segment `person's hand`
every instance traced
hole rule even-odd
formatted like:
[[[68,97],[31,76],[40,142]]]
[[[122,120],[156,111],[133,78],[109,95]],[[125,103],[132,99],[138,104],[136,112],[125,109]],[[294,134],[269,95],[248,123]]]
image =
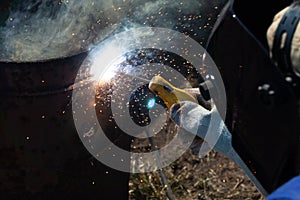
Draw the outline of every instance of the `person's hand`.
[[[211,116],[211,111],[208,110],[197,104],[190,102],[181,102],[181,103],[173,105],[170,110],[171,116],[171,117],[176,124],[187,131],[195,135],[196,135],[192,143],[189,147],[193,155],[199,155],[200,157],[205,155],[212,149],[201,137],[197,136],[197,131],[198,133],[199,126],[202,127],[203,135],[206,134],[209,124]]]
[[[187,101],[184,101],[177,104],[174,104],[170,109],[171,117],[176,124],[187,131],[202,138],[204,138],[208,129],[211,120],[211,116],[212,112],[195,103]]]
[[[269,52],[270,55],[272,59],[274,59],[273,52],[272,54],[274,40],[277,30],[282,19],[284,19],[286,24],[287,23],[288,23],[286,18],[285,15],[289,10],[290,8],[294,7],[298,7],[299,10],[300,2],[296,2],[296,1],[291,4],[291,5],[286,7],[281,10],[275,15],[271,24],[268,28],[267,30],[266,37],[268,42]],[[297,22],[298,24],[292,36],[292,40],[290,46],[289,58],[294,69],[298,74],[300,71],[300,50],[299,52],[300,44],[300,29],[299,22]],[[286,45],[285,41],[287,37],[287,32],[292,31],[290,30],[283,30],[286,32],[282,35],[282,39],[280,48],[288,48],[284,46]],[[284,53],[284,51],[281,52]],[[288,33],[291,34],[293,33]]]
[[[194,141],[190,147],[192,151],[192,153],[197,154],[200,156],[206,155],[210,150],[214,148],[218,152],[225,153],[229,150],[227,148],[232,144],[228,144],[231,140],[231,135],[228,131],[215,106],[214,105],[210,111],[201,106],[195,103],[187,101],[184,101],[173,105],[170,109],[171,118],[177,125],[185,130],[190,133],[196,136]]]

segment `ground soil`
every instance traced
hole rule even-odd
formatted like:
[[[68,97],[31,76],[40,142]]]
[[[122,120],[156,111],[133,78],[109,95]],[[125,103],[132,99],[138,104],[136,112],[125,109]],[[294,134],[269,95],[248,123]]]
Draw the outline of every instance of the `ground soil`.
[[[172,192],[177,200],[225,200],[229,199],[240,200],[264,200],[264,198],[240,168],[230,160],[216,152],[212,151],[206,156],[202,158],[192,154],[189,149],[184,155],[171,165],[162,170],[166,176]],[[140,174],[132,174],[130,181],[130,200],[139,199],[161,199],[163,200],[170,199],[171,195],[167,195],[167,186],[164,187],[161,180],[161,174],[157,171],[155,172]]]

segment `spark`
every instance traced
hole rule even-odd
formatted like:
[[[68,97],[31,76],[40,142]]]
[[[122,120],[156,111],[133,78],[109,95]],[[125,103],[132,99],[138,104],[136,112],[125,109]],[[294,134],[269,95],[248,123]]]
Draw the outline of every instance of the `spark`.
[[[151,109],[155,106],[156,102],[155,98],[151,98],[148,102],[147,104],[147,108],[150,110]]]

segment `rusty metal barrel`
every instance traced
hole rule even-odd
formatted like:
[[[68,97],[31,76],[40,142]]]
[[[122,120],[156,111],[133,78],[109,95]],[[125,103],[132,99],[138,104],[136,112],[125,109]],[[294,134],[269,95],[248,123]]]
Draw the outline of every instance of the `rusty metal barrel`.
[[[86,199],[128,199],[128,188],[129,174],[111,169],[93,158],[87,151],[80,141],[73,122],[71,104],[72,87],[77,71],[87,53],[82,53],[74,56],[45,61],[21,63],[5,62],[0,63],[0,131],[1,136],[0,145],[0,199],[7,199]]]
[[[128,189],[129,173],[120,172],[112,169],[99,162],[86,150],[79,137],[73,121],[71,100],[74,81],[81,65],[88,53],[88,46],[97,40],[99,35],[105,37],[104,25],[107,20],[104,13],[98,10],[105,9],[98,5],[103,1],[99,1],[97,6],[92,7],[92,1],[47,1],[37,0],[31,1],[3,0],[0,5],[0,157],[0,199],[7,199],[121,199],[128,199]],[[108,32],[113,29],[107,27]],[[123,142],[129,145],[128,141]]]

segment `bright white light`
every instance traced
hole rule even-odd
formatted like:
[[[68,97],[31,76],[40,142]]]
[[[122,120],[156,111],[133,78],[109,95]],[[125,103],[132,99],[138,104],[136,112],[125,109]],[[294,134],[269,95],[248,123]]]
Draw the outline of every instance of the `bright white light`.
[[[122,56],[123,48],[126,48],[115,41],[105,41],[104,43],[100,43],[94,50],[93,56],[92,54],[91,57],[91,74],[94,80],[99,81],[107,81],[114,77],[116,73],[115,69],[117,65],[121,63],[125,60],[124,56]]]
[[[102,77],[101,76],[101,81],[109,81],[110,80],[115,76],[116,72],[112,69],[109,69],[105,72],[104,73]]]

